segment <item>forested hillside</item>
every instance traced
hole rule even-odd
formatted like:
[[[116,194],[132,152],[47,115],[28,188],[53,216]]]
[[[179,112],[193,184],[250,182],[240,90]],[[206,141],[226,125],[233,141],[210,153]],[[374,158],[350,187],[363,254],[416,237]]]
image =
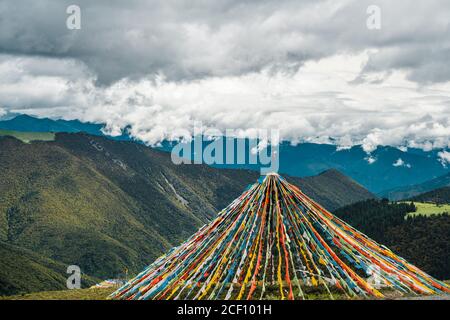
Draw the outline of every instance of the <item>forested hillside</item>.
[[[415,211],[414,205],[407,203],[391,203],[385,199],[383,200],[369,200],[338,209],[334,213],[353,226],[378,242],[387,246],[396,253],[430,274],[441,279],[450,279],[450,215],[446,214],[424,217],[422,216],[406,217],[407,213]]]

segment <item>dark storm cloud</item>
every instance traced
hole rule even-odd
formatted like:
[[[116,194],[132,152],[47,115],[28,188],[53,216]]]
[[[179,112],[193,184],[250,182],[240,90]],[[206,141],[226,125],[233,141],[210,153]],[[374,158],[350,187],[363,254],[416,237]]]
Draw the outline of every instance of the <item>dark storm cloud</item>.
[[[186,80],[210,76],[238,75],[260,70],[269,66],[276,69],[299,68],[305,61],[318,59],[342,52],[356,52],[369,48],[378,48],[379,52],[372,55],[364,71],[387,71],[393,69],[405,69],[412,80],[419,82],[439,82],[449,80],[450,74],[446,60],[450,46],[449,20],[450,12],[450,1],[432,0],[420,3],[413,0],[394,1],[301,1],[297,0],[277,1],[272,0],[254,1],[231,0],[201,1],[166,0],[156,1],[79,1],[24,1],[11,1],[0,1],[0,52],[16,55],[35,55],[77,59],[85,63],[98,77],[100,83],[111,83],[125,77],[132,78],[161,73],[173,80]],[[82,30],[68,30],[65,26],[67,5],[79,4],[82,15]],[[367,7],[372,4],[379,5],[382,10],[382,28],[379,32],[366,29]]]

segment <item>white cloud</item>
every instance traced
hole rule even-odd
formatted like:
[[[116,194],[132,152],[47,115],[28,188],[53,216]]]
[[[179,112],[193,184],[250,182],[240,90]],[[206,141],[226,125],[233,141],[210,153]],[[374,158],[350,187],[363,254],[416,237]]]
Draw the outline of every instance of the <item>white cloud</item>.
[[[407,163],[404,163],[406,162],[402,159],[400,158],[396,160],[393,164],[394,167],[405,167],[410,168],[412,167],[411,164]]]
[[[308,62],[296,73],[274,72],[269,69],[240,76],[210,77],[197,80],[174,82],[160,76],[137,80],[122,80],[110,86],[101,87],[95,86],[95,78],[83,64],[75,61],[47,58],[18,58],[10,56],[0,56],[0,103],[6,110],[37,115],[106,123],[105,132],[116,135],[130,125],[132,135],[153,145],[164,139],[187,138],[192,132],[195,120],[203,122],[205,128],[230,129],[240,129],[243,136],[251,134],[255,128],[270,129],[279,129],[283,139],[295,142],[305,141],[336,144],[342,149],[361,143],[367,153],[374,151],[378,145],[385,145],[429,148],[445,148],[449,146],[450,127],[450,94],[447,89],[449,84],[437,84],[419,88],[406,79],[406,75],[400,72],[394,73],[382,83],[369,83],[354,85],[350,83],[359,73],[367,58],[367,53],[355,55],[338,55],[315,62]]]
[[[354,143],[352,137],[349,135],[345,135],[345,136],[338,138],[337,142],[336,140],[337,147],[337,151],[347,150],[351,148],[352,147]]]
[[[377,159],[371,156],[366,157],[365,159],[369,164],[370,165],[376,162],[377,160]]]
[[[405,165],[404,161],[400,158],[395,162],[394,161],[393,166],[396,167],[403,166]]]
[[[438,153],[439,160],[445,168],[449,163],[450,165],[450,152],[444,151]]]

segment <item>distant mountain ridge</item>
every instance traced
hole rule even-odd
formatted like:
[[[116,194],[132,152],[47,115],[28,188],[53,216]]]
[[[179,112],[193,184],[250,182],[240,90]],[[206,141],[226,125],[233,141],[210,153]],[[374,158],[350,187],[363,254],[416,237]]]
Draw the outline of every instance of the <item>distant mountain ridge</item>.
[[[380,193],[379,196],[388,198],[389,199],[395,201],[409,199],[424,193],[431,192],[435,190],[450,186],[450,174],[447,174],[430,180],[420,184],[402,187],[396,188]]]
[[[423,202],[428,202],[438,204],[450,204],[450,185],[449,187],[445,187],[436,189],[419,195],[412,198],[410,200],[414,201]]]
[[[357,198],[366,200],[367,199],[375,199],[376,196],[350,178],[344,175],[336,169],[330,169],[316,176],[301,178],[296,178],[290,177],[289,180],[301,187],[302,190],[316,201],[329,210],[334,210],[343,206],[343,203],[355,203]]]
[[[215,169],[205,165],[173,165],[169,154],[132,142],[116,141],[82,133],[57,133],[54,141],[40,141],[24,143],[12,137],[4,136],[0,138],[0,242],[10,246],[5,249],[10,258],[18,255],[11,247],[32,251],[44,260],[41,270],[51,278],[56,269],[45,266],[48,259],[60,265],[79,265],[86,274],[100,278],[109,278],[123,272],[123,268],[127,267],[131,273],[139,270],[162,253],[184,240],[213,217],[243,191],[247,185],[256,181],[260,175],[256,171]],[[305,192],[331,210],[355,202],[374,197],[372,193],[335,170],[322,173],[319,177],[298,178],[286,177],[291,182],[299,186]],[[6,264],[13,262],[0,259],[0,269]]]
[[[303,143],[295,146],[285,142],[280,145],[280,167],[279,172],[286,175],[300,177],[313,176],[330,169],[336,169],[355,180],[373,193],[384,194],[388,190],[413,185],[417,185],[449,173],[450,169],[442,165],[438,156],[439,149],[427,152],[419,149],[409,149],[405,152],[393,147],[385,146],[379,146],[370,156],[371,160],[369,164],[367,153],[359,145],[348,149],[340,150],[334,145],[325,144]],[[50,132],[85,132],[93,135],[104,136],[102,129],[104,124],[83,123],[77,120],[69,121],[62,120],[40,119],[24,115],[20,115],[13,119],[0,121],[0,129],[9,130]],[[225,168],[259,170],[259,165],[221,165],[216,167]],[[129,141],[135,140],[125,133],[118,137],[107,137],[114,140]],[[171,151],[172,146],[171,142],[163,141],[159,149],[167,152]]]
[[[101,129],[104,126],[100,124],[84,123],[77,120],[68,121],[64,120],[54,120],[47,118],[37,118],[26,115],[19,115],[11,119],[0,121],[0,129],[16,131],[37,132],[68,132],[66,133],[85,132],[94,135],[102,135]]]

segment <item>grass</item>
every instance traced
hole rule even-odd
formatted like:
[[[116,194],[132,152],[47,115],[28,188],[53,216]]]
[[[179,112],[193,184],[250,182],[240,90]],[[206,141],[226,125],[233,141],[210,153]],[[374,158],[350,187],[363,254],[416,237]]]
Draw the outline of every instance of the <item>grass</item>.
[[[412,212],[407,214],[407,216],[411,217],[416,216],[427,216],[436,215],[444,213],[450,213],[450,205],[446,204],[447,205],[442,205],[438,204],[421,202],[414,202],[415,207],[416,206],[417,210],[416,212]]]
[[[115,288],[92,288],[88,289],[77,289],[73,290],[53,291],[47,291],[27,294],[21,295],[8,296],[0,297],[0,300],[106,300],[111,293],[114,292]]]
[[[107,300],[110,294],[114,292],[117,288],[90,288],[88,289],[54,291],[46,291],[34,293],[0,297],[0,300]],[[313,290],[310,292],[305,292],[306,298],[310,300],[329,300],[330,296],[318,290]],[[269,289],[263,300],[280,300],[280,295],[278,289],[278,287],[274,287]],[[350,299],[342,294],[338,294],[334,294],[335,299],[342,300]],[[255,297],[260,295],[255,293]]]
[[[9,296],[0,296],[0,300],[107,300],[110,294],[114,292],[117,288],[91,288],[87,289],[70,290],[54,291],[46,291],[34,293]],[[316,288],[306,288],[304,293],[307,300],[329,300],[330,296],[321,291]],[[264,300],[280,300],[278,289],[276,286],[269,288],[268,293],[264,298]],[[360,300],[365,298],[358,297],[350,298],[341,293],[334,292],[334,299],[341,300]],[[402,297],[389,289],[384,289],[383,294],[385,295],[385,299],[397,299]],[[407,295],[402,298],[416,298],[419,296],[411,295]],[[450,279],[444,282],[450,285]],[[427,296],[423,296],[422,298],[427,298]]]
[[[8,296],[0,296],[0,300],[64,300],[68,301],[79,300],[108,300],[108,297],[117,289],[113,288],[91,288],[89,289],[68,290],[58,291],[47,291],[27,294]],[[307,300],[330,300],[330,295],[323,293],[309,293],[304,295]],[[334,294],[334,300],[365,300],[361,297],[355,297],[351,298],[341,294]],[[262,300],[280,300],[279,292],[274,292],[265,296]],[[400,295],[388,292],[384,292],[385,296],[385,299],[397,299],[401,297]],[[403,298],[418,297],[416,296],[408,295]],[[295,299],[299,299],[297,295]],[[365,298],[368,299],[375,299],[373,298]]]
[[[29,143],[33,141],[54,141],[55,139],[55,135],[54,133],[46,132],[20,132],[16,131],[0,130],[0,136],[11,136],[25,143]]]

